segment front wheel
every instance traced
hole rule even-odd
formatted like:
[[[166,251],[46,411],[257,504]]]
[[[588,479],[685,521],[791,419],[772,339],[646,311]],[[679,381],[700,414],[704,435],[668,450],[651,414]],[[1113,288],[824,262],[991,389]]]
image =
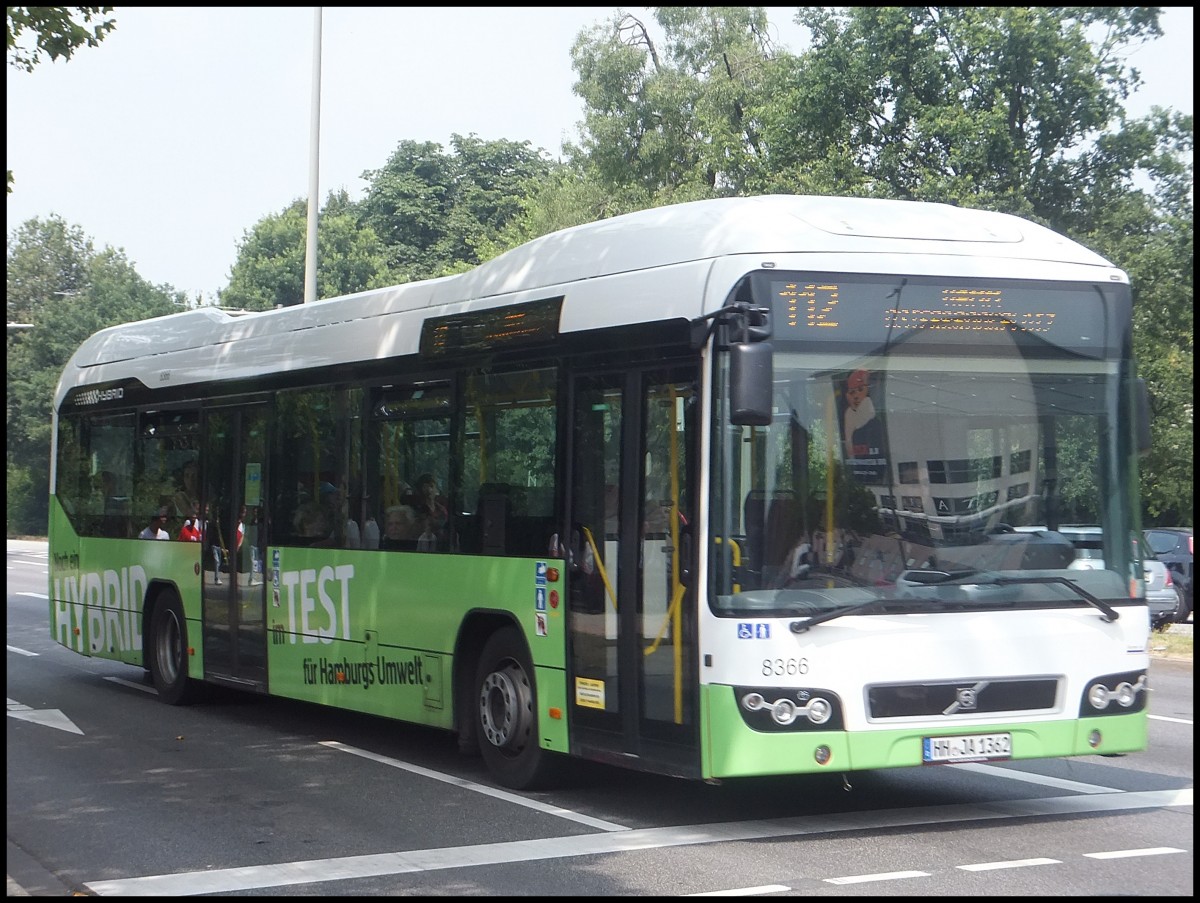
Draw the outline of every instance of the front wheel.
[[[148,647],[150,676],[161,700],[171,705],[186,705],[195,701],[199,694],[199,685],[188,677],[187,626],[180,599],[172,593],[160,598],[154,608],[150,630],[150,642]]]
[[[497,782],[509,788],[523,790],[544,786],[558,776],[563,756],[541,748],[538,727],[538,709],[532,662],[523,637],[514,627],[505,627],[492,635],[485,645],[477,667],[473,697],[476,710],[476,730],[482,758]]]

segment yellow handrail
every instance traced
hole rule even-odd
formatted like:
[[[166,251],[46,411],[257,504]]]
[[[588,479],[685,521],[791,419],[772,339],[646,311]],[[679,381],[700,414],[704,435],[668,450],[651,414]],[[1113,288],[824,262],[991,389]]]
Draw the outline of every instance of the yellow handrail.
[[[676,724],[683,724],[683,653],[681,611],[681,603],[686,591],[680,579],[679,506],[679,455],[677,430],[671,428],[669,432],[670,440],[669,470],[671,482],[670,489],[671,506],[669,515],[672,555],[672,598],[659,631],[652,643],[643,650],[645,656],[651,655],[660,646],[668,621],[672,626],[674,633],[673,652],[674,688],[674,720]],[[670,389],[672,417],[678,399],[673,385]]]
[[[734,568],[740,568],[741,564],[741,559],[740,544],[737,540],[730,538],[728,541],[731,548],[731,554],[732,564]],[[740,584],[735,581],[732,585],[732,589],[735,594],[740,592]],[[713,541],[720,545],[723,541],[723,537],[716,536]]]
[[[614,591],[609,580],[596,544],[593,536],[589,528],[584,526],[582,531],[591,549],[596,567],[600,575],[608,596],[612,603],[615,612],[618,609]]]

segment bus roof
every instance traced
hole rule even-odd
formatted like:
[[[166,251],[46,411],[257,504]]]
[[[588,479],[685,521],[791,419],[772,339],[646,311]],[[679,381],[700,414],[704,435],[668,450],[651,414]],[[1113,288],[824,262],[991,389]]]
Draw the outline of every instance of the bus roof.
[[[207,307],[104,329],[84,342],[66,367],[55,398],[56,410],[66,392],[79,385],[133,377],[153,386],[170,370],[181,383],[238,377],[276,366],[295,369],[415,353],[424,318],[564,295],[561,332],[628,323],[699,316],[723,302],[728,286],[705,301],[705,286],[712,260],[749,254],[744,270],[758,269],[764,255],[908,255],[947,258],[979,257],[1073,265],[1087,271],[1116,273],[1107,261],[1075,242],[1034,223],[1009,215],[939,204],[880,199],[765,195],[699,201],[644,210],[562,230],[534,239],[464,273],[261,312],[229,311]],[[624,303],[613,303],[611,294],[598,304],[601,277],[632,277],[653,270],[664,274],[640,299],[634,291]]]

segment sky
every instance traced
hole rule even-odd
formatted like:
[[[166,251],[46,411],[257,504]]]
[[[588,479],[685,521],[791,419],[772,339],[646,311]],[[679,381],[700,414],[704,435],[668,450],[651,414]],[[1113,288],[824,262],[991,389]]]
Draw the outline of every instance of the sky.
[[[31,74],[7,67],[7,165],[17,180],[8,199],[7,235],[31,218],[57,215],[93,240],[95,248],[122,248],[142,278],[215,303],[249,229],[310,192],[315,8],[117,7],[114,30],[95,48],[81,48],[68,62],[42,62]],[[357,200],[367,186],[361,173],[382,167],[401,140],[437,142],[449,153],[453,133],[485,140],[527,141],[557,157],[583,117],[582,101],[574,94],[570,49],[579,32],[609,20],[618,7],[385,7],[323,8],[321,15],[319,198],[343,187]],[[1165,36],[1134,51],[1128,62],[1141,71],[1146,84],[1126,105],[1135,117],[1157,105],[1192,114],[1192,7],[1169,7],[1161,19]],[[767,7],[777,43],[796,53],[803,49],[803,31],[791,21],[796,7]],[[651,21],[646,8],[624,7],[645,21]]]

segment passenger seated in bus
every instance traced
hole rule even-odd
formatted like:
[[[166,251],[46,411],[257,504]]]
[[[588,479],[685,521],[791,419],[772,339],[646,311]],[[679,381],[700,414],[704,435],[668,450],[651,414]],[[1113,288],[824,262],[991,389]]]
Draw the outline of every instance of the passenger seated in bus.
[[[420,533],[419,524],[415,511],[409,505],[394,505],[387,508],[384,519],[384,529],[378,546],[382,549],[416,550],[417,540]]]
[[[419,517],[423,516],[432,518],[432,526],[435,533],[439,532],[445,527],[448,520],[448,510],[445,500],[440,494],[436,478],[431,473],[425,473],[417,478],[415,491],[402,500],[409,505]]]
[[[296,510],[293,520],[293,527],[296,535],[302,540],[323,542],[327,539],[332,528],[325,509],[318,502],[310,501],[301,504]]]
[[[434,516],[426,514],[417,516],[422,523],[422,530],[416,542],[416,547],[418,551],[438,551],[439,538],[434,526],[435,519]]]
[[[348,516],[348,508],[344,486],[336,486],[325,481],[320,487],[321,508],[324,510],[327,521],[331,526],[331,530],[324,540],[312,544],[318,547],[325,547],[357,549],[361,547],[361,535],[357,522]]]
[[[168,508],[162,507],[152,516],[148,524],[139,534],[139,539],[160,540],[169,540],[170,536],[167,530],[165,529],[168,518]]]
[[[181,541],[201,542],[203,537],[203,527],[199,512],[199,502],[193,502],[183,521],[178,538]]]

